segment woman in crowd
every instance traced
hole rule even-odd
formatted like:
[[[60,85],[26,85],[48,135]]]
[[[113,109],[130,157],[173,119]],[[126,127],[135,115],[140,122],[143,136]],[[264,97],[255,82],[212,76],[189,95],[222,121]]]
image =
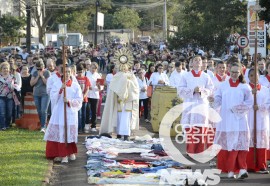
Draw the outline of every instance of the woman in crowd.
[[[83,132],[85,126],[86,118],[86,105],[87,107],[88,100],[87,96],[89,91],[90,83],[89,79],[85,76],[85,69],[83,65],[82,64],[78,64],[80,65],[77,65],[77,80],[81,88],[83,96],[82,108],[78,111],[79,119],[78,123],[79,123],[78,127],[78,131],[79,133]]]
[[[18,86],[19,91],[17,92],[19,96],[21,95],[21,91],[20,90],[22,86],[21,75],[20,73],[16,71],[17,67],[15,64],[14,58],[12,56],[9,60],[10,68],[10,73],[15,77],[17,86]],[[12,123],[15,123],[15,119],[21,118],[20,117],[20,104],[18,101],[17,103],[13,102],[12,119]],[[19,101],[21,101],[20,99]]]
[[[169,81],[168,76],[164,73],[163,72],[163,65],[161,64],[157,64],[156,67],[156,71],[152,74],[150,79],[149,81],[154,87],[155,88],[157,86],[162,86],[169,85]]]
[[[29,67],[27,66],[23,66],[22,69],[21,75],[22,83],[21,94],[22,98],[21,96],[21,101],[22,111],[24,107],[24,98],[26,95],[26,93],[33,93],[33,87],[30,85],[31,75],[29,72]]]
[[[14,93],[14,89],[19,87],[16,84],[16,79],[13,74],[10,74],[10,67],[9,63],[5,62],[4,62],[0,64],[0,119],[0,131],[8,129],[10,126],[12,117],[13,99]]]
[[[231,78],[227,81],[223,82],[215,93],[214,100],[216,106],[221,106],[220,112],[222,120],[216,126],[216,132],[215,136],[214,143],[221,146],[221,150],[217,157],[218,161],[217,164],[217,168],[222,170],[224,172],[228,172],[228,178],[235,178],[235,174],[240,168],[238,179],[243,179],[248,177],[247,168],[246,158],[248,153],[250,141],[250,135],[248,121],[248,112],[252,105],[252,94],[251,89],[249,85],[245,83],[244,77],[241,73],[242,68],[241,64],[237,63],[233,63],[231,66],[230,71]]]
[[[149,80],[152,74],[153,72],[154,74],[155,68],[154,63],[150,63],[149,68],[148,66],[148,71],[146,72],[145,77]]]
[[[80,86],[76,81],[72,81],[71,74],[71,69],[67,66],[65,75],[66,79],[66,82],[55,82],[52,88],[50,96],[57,101],[56,102],[47,130],[43,139],[47,141],[46,146],[46,158],[53,159],[56,161],[60,161],[63,163],[68,163],[68,157],[71,161],[76,159],[75,153],[77,153],[77,148],[76,144],[78,139],[78,112],[80,109],[82,104],[83,98],[82,92]],[[66,105],[67,126],[67,147],[65,143],[64,114],[64,103],[68,104]],[[63,89],[66,89],[66,97],[64,97]]]
[[[144,116],[145,122],[149,123],[147,122],[149,122],[148,117],[148,102],[149,98],[147,96],[147,85],[148,81],[146,77],[145,76],[145,71],[141,69],[138,69],[137,74],[138,75],[137,78],[140,91],[139,98],[139,107],[140,109],[143,105],[144,114]]]
[[[35,105],[37,108],[38,113],[41,125],[41,132],[44,132],[45,134],[47,119],[47,112],[49,104],[50,99],[48,94],[46,90],[47,79],[50,77],[50,72],[47,70],[45,70],[45,66],[43,62],[41,60],[36,63],[36,70],[33,74],[30,81],[30,85],[33,86],[33,93],[35,104]]]
[[[90,86],[88,94],[88,102],[86,110],[86,119],[85,132],[87,132],[88,134],[90,127],[90,110],[91,112],[91,130],[92,132],[96,132],[97,113],[97,109],[99,98],[100,100],[100,96],[99,92],[101,91],[101,86],[98,80],[102,79],[102,77],[98,72],[98,64],[95,62],[94,61],[91,65],[90,71],[87,71],[86,76],[90,81],[91,86]]]
[[[258,79],[258,73],[256,74],[253,68],[248,71],[249,84],[252,89],[253,94],[257,91],[257,105],[254,105],[252,110],[251,108],[248,115],[248,121],[250,129],[251,138],[249,151],[247,157],[247,169],[250,171],[255,171],[264,174],[268,174],[269,172],[267,169],[267,150],[269,147],[269,115],[270,97],[270,93],[268,88],[259,84],[255,82],[255,77],[257,74],[257,81]],[[254,110],[256,110],[256,162],[256,166],[254,160]]]

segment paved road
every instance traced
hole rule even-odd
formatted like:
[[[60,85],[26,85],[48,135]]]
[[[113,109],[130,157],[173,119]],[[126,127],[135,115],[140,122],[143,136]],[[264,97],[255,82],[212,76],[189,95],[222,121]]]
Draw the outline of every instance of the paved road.
[[[89,185],[87,182],[87,178],[86,171],[83,166],[86,164],[86,160],[87,158],[85,154],[86,150],[83,144],[84,140],[87,135],[84,134],[79,136],[78,148],[79,152],[77,156],[77,161],[70,162],[66,165],[58,164],[54,164],[54,169],[53,167],[54,172],[53,177],[51,180],[52,183],[49,185],[62,186],[85,186]],[[244,186],[270,185],[270,175],[265,175],[250,173],[248,179],[242,180],[230,180],[226,178],[227,174],[221,174],[221,181],[218,185],[224,186],[231,185]],[[151,125],[143,123],[140,128],[140,131],[136,132],[135,135],[142,136],[146,134],[149,134],[157,137],[157,134],[152,133]],[[204,170],[210,168],[208,163],[203,164],[199,163],[192,167],[193,170],[198,169]],[[177,145],[177,147],[184,155],[185,149],[185,145]]]

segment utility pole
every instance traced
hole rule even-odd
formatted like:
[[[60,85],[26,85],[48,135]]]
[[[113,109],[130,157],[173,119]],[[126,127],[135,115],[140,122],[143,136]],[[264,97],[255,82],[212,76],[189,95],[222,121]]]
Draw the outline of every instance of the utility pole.
[[[166,5],[167,1],[168,0],[164,0],[164,11],[163,26],[163,36],[165,41],[167,41],[167,3]]]
[[[97,45],[97,30],[98,24],[97,26],[98,16],[98,8],[100,5],[100,4],[99,0],[96,0],[96,9],[95,24],[95,32],[94,47],[98,46]]]
[[[26,42],[27,52],[30,52],[31,50],[31,4],[30,0],[27,0],[26,10],[27,22],[26,37]]]

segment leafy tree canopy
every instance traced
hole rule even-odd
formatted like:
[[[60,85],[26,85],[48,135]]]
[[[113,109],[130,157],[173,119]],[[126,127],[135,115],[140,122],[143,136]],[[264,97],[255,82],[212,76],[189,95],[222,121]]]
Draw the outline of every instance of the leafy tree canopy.
[[[115,12],[113,16],[113,20],[114,24],[118,25],[123,28],[128,29],[135,29],[140,25],[141,19],[136,11],[132,9],[126,8],[121,8],[120,10]]]
[[[24,18],[16,17],[9,15],[2,15],[2,17],[0,17],[0,26],[2,27],[2,31],[1,35],[4,37],[11,39],[13,39],[22,35],[20,32],[20,30],[22,30],[25,25],[26,27],[26,22]]]
[[[225,47],[226,38],[232,33],[237,32],[241,33],[245,30],[246,24],[246,4],[236,0],[227,1],[221,0],[210,1],[206,0],[183,0],[183,9],[180,15],[181,19],[178,23],[179,31],[174,38],[170,39],[170,43],[173,48],[177,48],[182,47],[187,45],[185,44],[191,44],[198,45],[207,49],[211,49],[217,52],[223,50]]]

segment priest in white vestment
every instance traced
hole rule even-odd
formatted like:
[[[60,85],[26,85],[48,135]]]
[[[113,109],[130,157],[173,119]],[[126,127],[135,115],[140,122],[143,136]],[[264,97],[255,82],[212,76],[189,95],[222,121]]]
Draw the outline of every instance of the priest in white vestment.
[[[118,52],[121,54],[116,54],[120,61],[117,61],[117,67],[120,71],[115,74],[112,79],[109,88],[110,90],[108,95],[106,101],[101,122],[100,130],[100,134],[105,133],[110,133],[115,132],[118,138],[124,136],[124,140],[128,140],[132,130],[139,130],[139,95],[140,91],[137,79],[133,73],[129,70],[133,62],[128,60],[132,57],[126,57],[129,59],[126,59],[125,53]],[[124,51],[128,53],[130,51]]]

